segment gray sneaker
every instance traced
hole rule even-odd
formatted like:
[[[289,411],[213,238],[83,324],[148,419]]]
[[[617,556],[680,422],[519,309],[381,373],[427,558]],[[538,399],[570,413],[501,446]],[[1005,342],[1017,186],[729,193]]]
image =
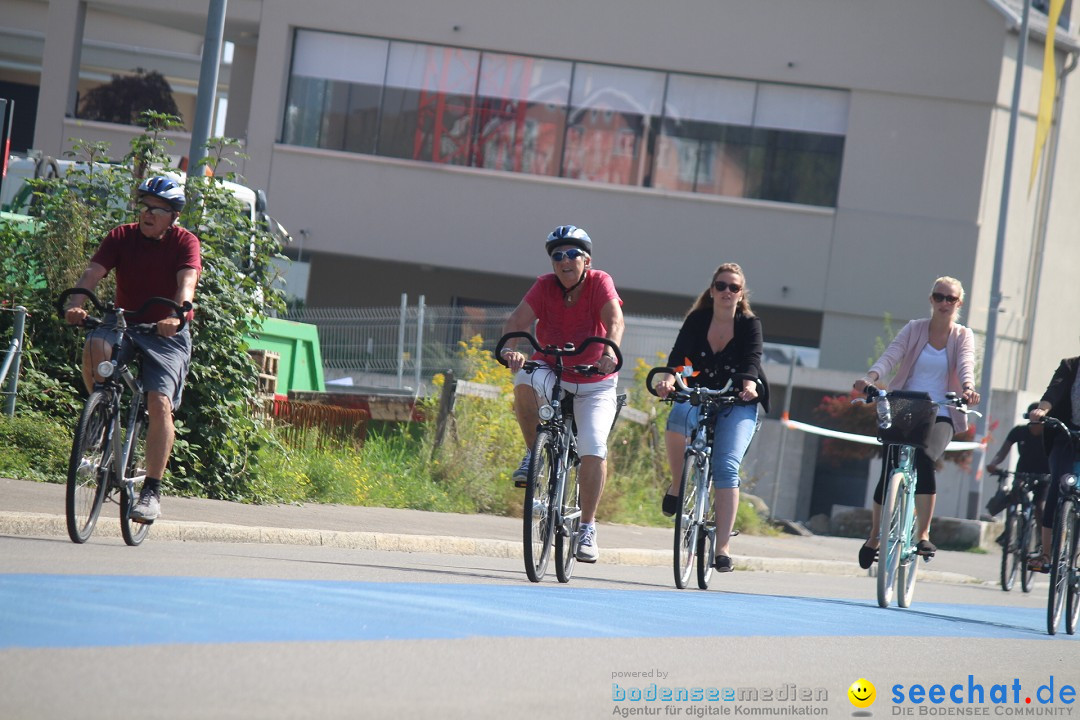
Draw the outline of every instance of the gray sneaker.
[[[595,563],[598,559],[599,553],[596,541],[595,526],[583,526],[579,529],[578,536],[578,546],[576,554],[576,559],[581,562],[586,563]]]
[[[528,475],[532,457],[531,450],[527,450],[518,468],[513,472],[512,476],[516,487],[524,487],[527,485]]]
[[[130,519],[135,522],[147,524],[153,523],[161,514],[159,497],[150,489],[144,488],[141,492],[137,502],[130,512]]]

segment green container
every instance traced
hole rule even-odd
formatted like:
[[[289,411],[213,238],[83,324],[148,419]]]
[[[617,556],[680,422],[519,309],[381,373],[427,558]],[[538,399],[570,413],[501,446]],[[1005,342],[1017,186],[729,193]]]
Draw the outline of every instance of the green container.
[[[311,391],[325,391],[320,345],[316,325],[300,323],[274,318],[267,318],[258,332],[247,339],[250,348],[277,353],[279,357],[276,394],[287,395],[290,390]]]

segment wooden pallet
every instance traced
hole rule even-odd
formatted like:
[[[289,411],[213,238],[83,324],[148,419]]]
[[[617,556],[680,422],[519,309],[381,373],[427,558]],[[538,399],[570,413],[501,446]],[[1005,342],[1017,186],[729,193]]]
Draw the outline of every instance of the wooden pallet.
[[[257,379],[258,385],[258,391],[260,395],[275,395],[277,388],[278,371],[280,358],[280,353],[265,350],[253,349],[248,351],[258,369]]]

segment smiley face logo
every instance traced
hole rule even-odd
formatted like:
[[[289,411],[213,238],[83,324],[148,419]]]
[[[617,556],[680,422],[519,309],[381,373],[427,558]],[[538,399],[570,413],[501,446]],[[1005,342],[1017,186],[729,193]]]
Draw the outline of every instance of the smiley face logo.
[[[874,685],[864,678],[860,678],[851,685],[848,689],[848,697],[853,706],[860,708],[866,708],[873,704],[876,698],[876,690]]]

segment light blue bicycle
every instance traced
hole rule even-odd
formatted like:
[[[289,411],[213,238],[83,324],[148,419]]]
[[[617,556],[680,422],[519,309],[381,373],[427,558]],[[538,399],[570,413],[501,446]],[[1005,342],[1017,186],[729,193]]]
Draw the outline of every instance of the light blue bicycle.
[[[895,591],[898,607],[909,608],[913,598],[919,558],[916,547],[916,530],[917,518],[915,505],[916,473],[914,462],[916,451],[925,447],[936,418],[939,406],[926,393],[906,391],[883,391],[869,384],[864,391],[865,398],[856,398],[853,402],[874,403],[878,419],[878,438],[885,447],[883,463],[886,481],[883,493],[878,554],[877,583],[877,599],[880,607],[887,608],[891,604]],[[980,414],[968,409],[961,399],[953,393],[947,393],[945,402],[965,413]]]

